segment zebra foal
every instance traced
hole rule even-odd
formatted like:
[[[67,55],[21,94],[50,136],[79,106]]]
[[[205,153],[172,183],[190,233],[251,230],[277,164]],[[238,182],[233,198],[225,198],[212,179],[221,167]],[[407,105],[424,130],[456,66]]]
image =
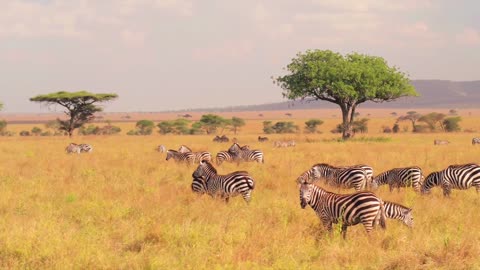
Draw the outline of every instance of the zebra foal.
[[[413,220],[413,216],[412,209],[399,204],[387,201],[384,201],[384,206],[386,218],[395,219],[402,221],[405,225],[409,227],[413,227],[414,224]]]
[[[412,186],[415,191],[418,192],[420,191],[420,187],[423,180],[422,170],[417,166],[412,166],[410,167],[400,168],[396,168],[383,172],[375,177],[372,182],[372,188],[377,189],[381,185],[388,184],[390,191],[391,193],[395,187],[400,191],[400,187],[407,187]]]
[[[245,171],[236,171],[226,175],[218,175],[217,171],[209,161],[201,161],[199,165],[192,175],[194,179],[192,183],[192,191],[200,193],[206,193],[213,197],[219,197],[228,202],[230,197],[241,195],[248,204],[251,200],[251,194],[255,186],[255,180]]]
[[[310,183],[301,183],[299,188],[300,190],[300,205],[303,210],[308,203],[316,213],[320,219],[324,227],[330,232],[332,231],[332,224],[336,224],[340,222],[342,225],[342,237],[346,238],[347,227],[356,225],[362,223],[367,233],[370,233],[378,222],[384,230],[386,227],[386,218],[383,201],[373,193],[369,192],[360,192],[352,194],[338,194],[326,191],[322,188]]]

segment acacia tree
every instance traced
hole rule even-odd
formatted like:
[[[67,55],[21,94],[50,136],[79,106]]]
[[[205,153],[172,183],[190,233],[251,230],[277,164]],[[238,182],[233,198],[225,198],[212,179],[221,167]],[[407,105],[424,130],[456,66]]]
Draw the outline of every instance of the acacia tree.
[[[353,136],[352,127],[357,106],[367,101],[380,102],[391,101],[404,96],[416,96],[417,94],[406,75],[395,67],[389,67],[384,58],[355,53],[344,55],[327,50],[309,50],[304,53],[298,53],[291,63],[286,67],[287,75],[277,77],[274,81],[284,90],[283,96],[292,100],[301,99],[322,100],[337,104],[342,110],[342,136],[344,140]]]
[[[67,120],[63,120],[57,119],[59,125],[59,129],[66,131],[69,135],[71,137],[75,129],[81,127],[86,123],[90,121],[94,118],[94,113],[102,111],[102,108],[95,105],[97,103],[109,101],[118,97],[118,95],[109,93],[107,94],[96,94],[84,91],[74,92],[66,92],[62,91],[44,95],[40,95],[30,98],[30,101],[44,103],[48,105],[53,105],[57,104],[67,109],[63,112],[70,118]]]
[[[401,116],[396,120],[399,121],[411,121],[412,125],[412,132],[416,132],[417,130],[416,126],[416,122],[423,116],[415,111],[408,111],[405,116]]]
[[[231,120],[232,129],[235,135],[236,135],[239,128],[245,125],[245,120],[241,118],[235,117],[234,115]]]

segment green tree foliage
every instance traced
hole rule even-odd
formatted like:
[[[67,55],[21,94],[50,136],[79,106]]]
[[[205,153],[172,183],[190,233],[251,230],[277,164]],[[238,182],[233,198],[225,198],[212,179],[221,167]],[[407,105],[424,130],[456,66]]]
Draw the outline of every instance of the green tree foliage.
[[[232,117],[231,122],[232,130],[234,133],[236,135],[239,129],[245,125],[245,120],[237,117]]]
[[[298,130],[298,126],[296,126],[293,122],[289,121],[280,121],[274,124],[273,125],[271,121],[265,121],[263,122],[264,126],[263,130],[266,134],[279,133],[296,133]]]
[[[25,130],[22,131],[18,134],[21,136],[30,136],[30,132]]]
[[[368,123],[369,119],[367,118],[362,118],[362,119],[354,121],[353,123],[353,127],[352,129],[354,133],[367,133],[368,131]]]
[[[32,128],[31,132],[34,136],[38,136],[41,135],[42,131],[42,129],[38,127],[37,128],[36,126]]]
[[[159,133],[162,134],[167,134],[171,133],[180,135],[181,134],[189,134],[191,133],[191,129],[189,127],[190,121],[182,118],[174,120],[160,122],[157,126],[159,129]]]
[[[3,108],[3,104],[4,103],[0,102],[0,112]]]
[[[459,123],[461,121],[461,117],[459,116],[455,117],[453,117],[445,118],[443,121],[444,130],[447,132],[453,132],[460,131],[461,129]]]
[[[416,122],[423,116],[415,111],[408,111],[405,116],[401,116],[396,120],[399,121],[410,121],[412,124],[412,132],[417,132],[416,128],[417,126]]]
[[[426,124],[430,130],[431,131],[435,131],[439,128],[442,130],[444,130],[443,121],[446,115],[442,113],[439,113],[433,112],[426,115],[424,115],[417,120],[420,122],[422,122]]]
[[[324,122],[322,120],[318,119],[311,119],[305,122],[305,131],[308,133],[315,133],[319,132],[317,130],[318,126],[322,125]]]
[[[121,128],[117,126],[114,126],[109,123],[108,124],[102,127],[97,126],[93,125],[89,125],[86,127],[84,126],[79,129],[79,134],[82,135],[112,135],[117,134],[121,132]]]
[[[0,132],[4,132],[5,131],[7,126],[7,122],[4,120],[0,120]]]
[[[155,126],[154,122],[150,120],[141,120],[136,123],[136,127],[139,135],[149,135],[152,133],[153,129]]]
[[[57,104],[65,108],[65,113],[69,119],[67,120],[62,120],[58,119],[60,129],[66,131],[71,138],[75,129],[79,128],[94,118],[94,113],[102,111],[102,108],[95,105],[95,104],[112,100],[118,97],[116,94],[96,94],[84,91],[74,92],[66,92],[62,91],[44,95],[40,95],[30,98],[30,101],[44,103],[51,105]]]
[[[199,120],[199,124],[196,126],[200,126],[207,134],[211,134],[216,132],[218,128],[223,128],[223,129],[227,127],[229,123],[228,124],[229,121],[220,116],[212,114],[205,114],[207,115],[202,115],[201,119]]]
[[[367,101],[379,102],[390,101],[405,96],[416,96],[417,94],[406,75],[395,67],[389,67],[384,58],[355,53],[344,55],[327,50],[310,50],[303,53],[299,53],[286,68],[288,75],[276,77],[275,82],[284,90],[283,95],[289,99],[309,99],[322,100],[337,104],[342,112],[342,139],[347,139],[353,135],[352,130],[356,107]]]

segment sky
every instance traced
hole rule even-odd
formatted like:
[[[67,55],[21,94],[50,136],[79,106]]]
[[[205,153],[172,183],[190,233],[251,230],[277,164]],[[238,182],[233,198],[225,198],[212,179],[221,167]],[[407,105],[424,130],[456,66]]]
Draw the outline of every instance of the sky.
[[[282,89],[272,83],[272,78],[285,74],[284,69],[296,54],[311,49],[327,49],[345,54],[355,52],[384,57],[390,65],[398,67],[413,79],[480,80],[480,1],[414,0],[392,1],[372,0],[267,0],[261,1],[201,0],[9,0],[0,2],[0,101],[5,104],[2,112],[49,112],[53,109],[29,101],[30,97],[51,92],[85,90],[97,93],[118,93],[119,99],[105,104],[105,111],[120,112],[143,112],[258,104],[283,101]]]

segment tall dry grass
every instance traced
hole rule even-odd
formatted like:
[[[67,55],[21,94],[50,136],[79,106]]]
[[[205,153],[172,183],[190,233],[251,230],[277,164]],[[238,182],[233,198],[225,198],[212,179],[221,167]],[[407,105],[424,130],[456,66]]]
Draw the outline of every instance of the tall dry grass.
[[[335,123],[326,122],[320,135],[271,135],[268,143],[258,143],[256,139],[261,129],[261,121],[250,121],[237,137],[241,143],[265,151],[265,164],[222,164],[218,169],[220,174],[242,169],[249,171],[256,181],[252,202],[248,205],[238,196],[227,204],[206,196],[197,196],[190,191],[191,175],[195,167],[165,162],[165,155],[154,151],[159,143],[176,150],[183,143],[195,150],[208,150],[214,153],[228,148],[229,144],[212,143],[212,136],[165,136],[155,135],[142,137],[120,136],[76,137],[71,140],[64,137],[22,137],[0,138],[0,268],[112,269],[399,269],[479,269],[480,216],[477,208],[480,197],[474,190],[452,192],[451,198],[444,198],[440,190],[435,188],[430,196],[421,196],[410,190],[389,192],[386,186],[376,192],[383,199],[401,203],[414,209],[415,227],[413,231],[397,221],[388,220],[386,231],[376,230],[369,238],[361,225],[349,227],[346,242],[340,235],[340,227],[336,227],[333,235],[328,235],[311,209],[301,210],[295,178],[314,163],[323,162],[339,165],[363,163],[371,165],[377,173],[395,167],[419,165],[426,174],[456,163],[479,162],[480,148],[471,146],[471,133],[442,134],[400,134],[384,135],[377,132],[387,119],[371,119],[369,139],[338,143],[328,131]],[[63,148],[71,141],[90,143],[95,147],[92,154],[66,155]],[[273,139],[297,139],[296,148],[273,148]],[[434,138],[450,139],[451,146],[433,146]],[[123,130],[134,127],[131,123],[122,125]],[[327,187],[327,189],[345,193],[354,191],[338,190]],[[474,120],[468,122],[475,129]],[[26,129],[12,125],[12,129]]]

